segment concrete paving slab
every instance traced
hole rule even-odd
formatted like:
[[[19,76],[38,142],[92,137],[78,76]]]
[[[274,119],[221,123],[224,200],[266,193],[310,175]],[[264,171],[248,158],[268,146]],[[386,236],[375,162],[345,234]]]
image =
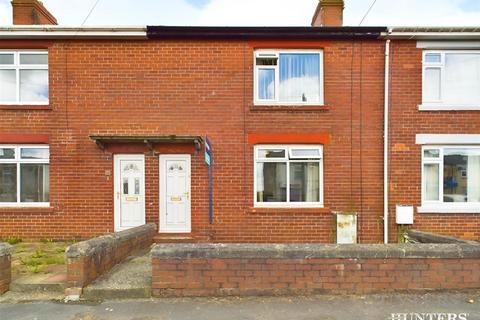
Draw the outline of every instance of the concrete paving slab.
[[[422,319],[429,320],[480,320],[480,291],[460,292],[383,294],[363,296],[330,296],[288,297],[208,298],[158,299],[108,301],[96,304],[31,303],[13,304],[0,304],[0,318],[11,319],[64,320],[150,320],[154,319],[167,320],[234,320],[238,319],[267,320],[384,320]]]
[[[149,252],[135,257],[131,257],[122,263],[117,265],[108,272],[100,277],[93,283],[84,289],[82,298],[89,300],[122,299],[131,298],[149,298],[151,295],[151,257]]]

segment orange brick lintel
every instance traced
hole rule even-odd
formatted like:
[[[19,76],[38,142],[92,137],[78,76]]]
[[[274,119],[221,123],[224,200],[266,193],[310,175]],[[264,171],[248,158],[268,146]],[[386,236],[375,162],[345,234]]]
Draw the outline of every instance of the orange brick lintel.
[[[47,134],[0,134],[0,143],[5,144],[9,143],[22,144],[26,143],[33,144],[48,144],[49,142],[49,135]]]
[[[330,143],[330,134],[326,133],[252,133],[247,135],[247,139],[249,144],[260,144],[264,143],[279,144],[285,144],[289,143],[296,144],[326,144]]]

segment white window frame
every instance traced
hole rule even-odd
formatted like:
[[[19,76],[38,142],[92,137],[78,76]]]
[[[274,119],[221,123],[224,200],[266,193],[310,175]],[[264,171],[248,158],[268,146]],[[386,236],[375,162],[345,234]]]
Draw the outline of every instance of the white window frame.
[[[49,64],[20,64],[20,54],[47,54],[47,60],[48,58],[48,50],[33,50],[35,51],[27,50],[0,50],[1,54],[14,54],[14,65],[4,65],[0,64],[0,70],[16,70],[16,101],[8,101],[0,102],[0,104],[7,105],[49,105],[49,98],[45,101],[30,101],[24,102],[20,101],[20,70],[49,70]],[[50,92],[49,78],[47,83],[49,90],[49,96]]]
[[[480,50],[453,50],[423,50],[422,59],[422,103],[417,107],[421,111],[429,111],[468,110],[480,110],[480,101],[475,104],[464,104],[448,103],[443,101],[442,97],[445,91],[445,55],[449,53],[456,53],[460,54],[464,53],[475,54],[480,54]],[[428,68],[440,69],[440,99],[438,100],[426,101],[424,96],[425,92],[426,78],[426,69],[430,69]],[[440,62],[436,63],[426,62],[426,54],[440,54]]]
[[[480,213],[480,202],[466,202],[462,203],[458,202],[443,202],[444,192],[443,184],[444,178],[444,149],[454,148],[457,149],[480,149],[480,145],[473,146],[471,145],[423,145],[422,148],[421,179],[421,207],[416,208],[419,213]],[[439,164],[439,200],[426,200],[425,179],[425,164]],[[429,149],[434,149],[439,150],[439,158],[425,158],[424,152]]]
[[[16,164],[17,168],[17,179],[16,183],[17,201],[15,202],[0,202],[0,207],[50,207],[50,202],[20,202],[21,198],[20,194],[21,190],[21,175],[20,164],[50,164],[50,157],[47,159],[21,159],[21,149],[27,149],[31,148],[38,149],[50,149],[48,145],[22,144],[23,145],[13,144],[7,144],[3,145],[0,145],[0,148],[8,148],[15,149],[15,159],[0,159],[0,164]]]
[[[323,50],[319,49],[282,49],[284,50],[276,49],[260,49],[254,51],[254,105],[277,105],[281,106],[298,105],[324,105],[324,65]],[[319,54],[319,89],[320,101],[289,101],[280,101],[279,94],[279,86],[280,82],[279,75],[279,67],[280,55],[281,53],[296,54],[306,54],[310,53]],[[274,99],[258,99],[258,69],[275,69],[275,95]],[[268,56],[277,58],[277,66],[257,66],[256,59],[262,55],[264,57]]]
[[[290,144],[280,145],[270,144],[268,145],[255,145],[254,150],[254,207],[259,208],[324,208],[323,200],[324,202],[323,193],[324,188],[323,181],[324,170],[323,157],[323,145],[302,145]],[[290,163],[312,162],[319,162],[319,202],[290,202]],[[264,163],[273,162],[277,162],[286,163],[286,202],[257,202],[257,163],[260,162]],[[303,159],[296,158],[292,159],[290,156],[290,149],[312,149],[319,150],[320,156],[317,158],[301,158]],[[262,149],[268,149],[285,150],[285,158],[261,158],[257,157],[258,151]]]

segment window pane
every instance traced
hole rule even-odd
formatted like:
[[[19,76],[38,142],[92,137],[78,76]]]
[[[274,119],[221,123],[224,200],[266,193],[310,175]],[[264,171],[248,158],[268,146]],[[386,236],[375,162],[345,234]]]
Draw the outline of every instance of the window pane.
[[[0,159],[15,159],[15,149],[11,148],[0,148]]]
[[[23,102],[29,101],[34,102],[44,102],[48,101],[48,70],[20,70],[20,100]]]
[[[257,202],[286,202],[286,163],[257,163]]]
[[[17,182],[17,164],[0,164],[0,202],[17,202],[16,196]]]
[[[134,177],[135,190],[135,194],[138,195],[140,194],[140,180],[137,176],[135,179]]]
[[[424,95],[425,101],[437,101],[441,99],[441,72],[440,68],[426,68],[425,71]]]
[[[439,164],[424,164],[424,180],[425,200],[432,201],[439,201]]]
[[[9,65],[14,64],[14,55],[12,54],[0,54],[0,64],[3,65]]]
[[[319,158],[320,156],[320,151],[317,149],[292,149],[291,152],[291,156],[295,158]]]
[[[123,180],[123,193],[124,195],[128,195],[129,193],[129,183],[128,178],[124,177]]]
[[[285,158],[285,150],[283,149],[259,149],[258,152],[258,158]]]
[[[444,98],[445,102],[460,104],[480,104],[480,53],[474,53],[470,54],[462,53],[449,53],[445,55],[445,91]]]
[[[16,101],[16,71],[14,70],[0,70],[0,102],[9,102]]]
[[[20,172],[21,176],[21,183],[20,187],[21,191],[21,202],[49,202],[49,164],[21,164]]]
[[[424,157],[427,158],[439,158],[440,153],[439,149],[427,149],[425,150],[424,151]]]
[[[298,102],[320,102],[320,54],[280,54],[280,84],[279,93],[281,101]]]
[[[34,64],[38,65],[42,64],[44,65],[48,64],[48,55],[46,54],[20,54],[20,64],[30,64],[30,65]]]
[[[266,65],[273,66],[277,65],[277,62],[278,58],[276,57],[258,57],[260,58],[256,58],[256,65],[260,66],[261,65],[268,66]]]
[[[444,202],[480,202],[480,149],[456,149],[450,148],[444,150]]]
[[[275,98],[275,69],[258,69],[258,98],[262,100],[271,100]]]
[[[49,159],[49,149],[47,148],[22,148],[21,151],[21,158],[24,159]]]
[[[441,55],[438,53],[430,53],[425,55],[425,62],[430,63],[440,63],[441,61]]]
[[[319,202],[319,163],[298,163],[290,162],[290,202]]]

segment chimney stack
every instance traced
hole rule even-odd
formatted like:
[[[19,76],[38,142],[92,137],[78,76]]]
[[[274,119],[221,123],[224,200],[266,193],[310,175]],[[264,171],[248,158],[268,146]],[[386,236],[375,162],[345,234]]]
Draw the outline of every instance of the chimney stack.
[[[43,6],[42,2],[35,0],[13,0],[11,1],[13,12],[13,25],[57,25],[57,21],[55,17]]]
[[[316,10],[312,19],[311,26],[314,27],[318,27],[331,26],[338,27],[343,25],[343,18],[344,0],[319,0]]]

